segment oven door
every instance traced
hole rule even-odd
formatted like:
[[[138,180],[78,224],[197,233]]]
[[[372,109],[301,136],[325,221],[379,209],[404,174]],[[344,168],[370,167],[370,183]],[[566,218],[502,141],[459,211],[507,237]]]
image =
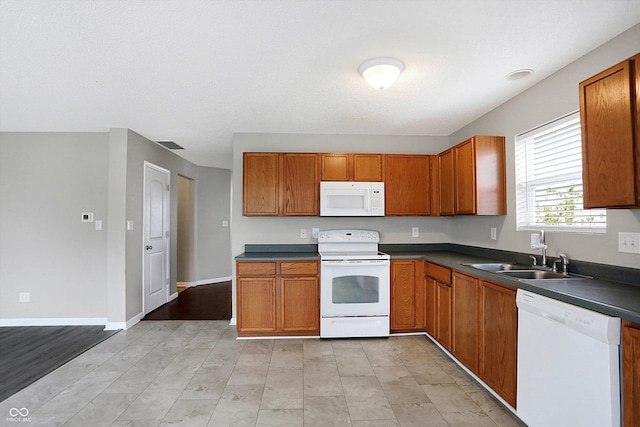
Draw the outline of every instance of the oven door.
[[[390,261],[386,259],[377,259],[373,260],[321,260],[321,317],[352,316],[388,316],[390,312]]]

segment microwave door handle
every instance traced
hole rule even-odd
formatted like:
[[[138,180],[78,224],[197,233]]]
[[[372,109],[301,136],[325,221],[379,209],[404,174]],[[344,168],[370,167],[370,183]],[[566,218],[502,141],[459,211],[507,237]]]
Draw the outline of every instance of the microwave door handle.
[[[369,214],[371,213],[371,189],[366,189],[365,192],[365,212]]]

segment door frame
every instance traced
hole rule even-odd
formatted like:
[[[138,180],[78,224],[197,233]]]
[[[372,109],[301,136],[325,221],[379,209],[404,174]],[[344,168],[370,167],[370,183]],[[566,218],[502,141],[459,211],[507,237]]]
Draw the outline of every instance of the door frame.
[[[142,310],[143,316],[147,314],[146,307],[146,299],[145,276],[146,268],[145,231],[148,225],[145,213],[145,206],[147,193],[148,189],[146,184],[147,180],[147,169],[150,168],[167,175],[168,187],[166,200],[164,208],[166,212],[165,220],[167,233],[166,237],[166,244],[165,269],[167,281],[166,286],[166,291],[164,297],[165,304],[169,302],[170,290],[171,240],[170,226],[171,204],[171,171],[167,169],[145,160],[143,165],[142,218],[141,252],[142,254]]]

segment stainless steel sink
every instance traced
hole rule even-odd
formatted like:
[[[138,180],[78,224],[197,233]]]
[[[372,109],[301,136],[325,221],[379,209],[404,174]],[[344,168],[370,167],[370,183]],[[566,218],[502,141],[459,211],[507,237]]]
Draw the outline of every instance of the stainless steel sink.
[[[496,273],[502,275],[511,277],[519,279],[569,279],[580,278],[555,272],[544,270],[520,270],[518,271],[496,271]]]
[[[522,264],[510,263],[482,263],[478,264],[467,264],[468,266],[485,271],[491,272],[495,273],[500,271],[523,270],[531,270],[531,266]]]
[[[592,277],[575,274],[563,274],[559,272],[555,272],[541,268],[542,267],[536,268],[529,265],[513,263],[480,263],[476,264],[466,264],[467,266],[493,273],[518,279],[527,280],[543,280],[558,279],[562,280],[591,278]]]

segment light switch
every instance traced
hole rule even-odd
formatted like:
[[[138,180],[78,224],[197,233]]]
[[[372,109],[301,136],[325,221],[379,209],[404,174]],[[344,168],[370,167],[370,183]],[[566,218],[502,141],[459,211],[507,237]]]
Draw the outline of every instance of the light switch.
[[[98,231],[102,230],[102,220],[96,220],[95,223],[95,230]]]
[[[132,220],[127,220],[126,227],[127,231],[132,231],[134,227],[134,221]]]

